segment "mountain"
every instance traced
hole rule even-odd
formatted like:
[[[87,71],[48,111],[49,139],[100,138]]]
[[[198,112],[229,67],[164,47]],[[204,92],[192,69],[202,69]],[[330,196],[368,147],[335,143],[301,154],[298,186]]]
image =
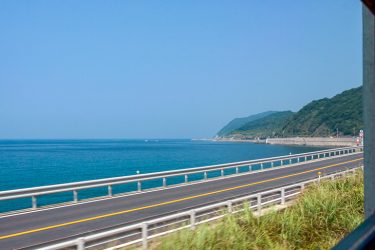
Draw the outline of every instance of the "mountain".
[[[337,131],[342,135],[353,135],[358,134],[359,130],[363,128],[363,121],[362,87],[358,87],[343,92],[331,98],[325,98],[313,101],[306,105],[296,113],[289,111],[282,111],[280,112],[270,111],[243,118],[238,118],[233,120],[217,133],[219,137],[250,138],[263,137],[282,137],[305,136],[331,136],[336,135]]]
[[[331,98],[326,98],[310,102],[300,110],[285,124],[281,130],[283,131],[285,136],[328,136],[335,135],[337,130],[342,135],[350,135],[357,134],[360,129],[363,129],[362,104],[362,87],[358,87],[343,92]]]
[[[281,132],[280,130],[286,123],[294,114],[292,111],[283,111],[279,112],[275,112],[265,117],[251,121],[231,133],[233,135],[241,135],[247,138],[254,138],[258,137],[263,138],[275,136]]]
[[[225,126],[217,133],[217,136],[222,137],[224,137],[228,135],[235,130],[236,130],[240,128],[249,122],[265,117],[274,113],[276,112],[274,111],[266,111],[268,112],[264,112],[246,117],[242,118],[236,118],[231,121]]]

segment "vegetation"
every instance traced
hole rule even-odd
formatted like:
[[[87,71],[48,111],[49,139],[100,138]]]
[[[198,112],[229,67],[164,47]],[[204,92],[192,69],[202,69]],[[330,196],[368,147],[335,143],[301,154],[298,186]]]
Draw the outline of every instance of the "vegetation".
[[[329,249],[362,222],[364,210],[363,178],[362,174],[340,180],[324,182],[319,185],[310,187],[299,199],[294,205],[282,211],[274,211],[256,219],[249,210],[241,214],[227,216],[215,225],[201,225],[195,231],[185,230],[165,238],[160,244],[156,244],[153,248],[165,250],[174,249],[213,249],[294,249]]]
[[[216,134],[219,136],[226,136],[250,122],[257,120],[272,114],[276,112],[274,111],[266,111],[268,112],[264,112],[246,117],[242,118],[236,118],[231,121],[225,126]]]
[[[359,130],[363,128],[362,95],[362,87],[358,87],[343,92],[330,99],[326,98],[312,102],[305,106],[290,119],[286,125],[281,129],[285,135],[314,136],[326,136],[335,135],[337,130],[343,135],[352,135],[357,134]]]
[[[360,129],[363,129],[362,104],[362,87],[358,87],[343,92],[331,98],[326,98],[313,101],[308,104],[296,113],[289,111],[265,113],[260,117],[252,116],[252,119],[245,122],[245,118],[238,118],[234,120],[222,129],[217,136],[226,137],[246,138],[267,137],[281,137],[304,136],[331,136],[336,135],[337,131],[340,135],[357,135]]]
[[[236,134],[244,136],[250,138],[257,138],[255,137],[263,138],[270,137],[274,136],[279,133],[280,128],[292,117],[294,113],[290,111],[284,111],[280,112],[276,112],[265,117],[247,123],[243,126],[236,130],[231,133],[231,135],[236,135]]]

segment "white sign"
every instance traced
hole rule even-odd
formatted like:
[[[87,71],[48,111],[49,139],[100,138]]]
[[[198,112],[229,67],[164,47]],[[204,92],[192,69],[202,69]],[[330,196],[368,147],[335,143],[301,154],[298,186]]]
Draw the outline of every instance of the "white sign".
[[[362,138],[364,134],[363,130],[360,130],[359,135],[361,138]]]

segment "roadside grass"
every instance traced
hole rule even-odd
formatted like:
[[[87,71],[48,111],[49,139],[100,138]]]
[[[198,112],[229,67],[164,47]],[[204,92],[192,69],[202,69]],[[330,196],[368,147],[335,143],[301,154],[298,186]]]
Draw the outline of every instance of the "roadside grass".
[[[199,225],[196,230],[184,230],[166,237],[151,247],[153,249],[167,250],[174,249],[200,249],[204,250],[266,249],[329,249],[362,222],[364,210],[363,205],[364,200],[363,187],[363,173],[361,172],[357,175],[334,181],[326,181],[316,185],[309,186],[307,189],[293,205],[281,211],[272,211],[260,217],[255,217],[247,208],[244,213],[233,215],[228,215],[214,225]]]

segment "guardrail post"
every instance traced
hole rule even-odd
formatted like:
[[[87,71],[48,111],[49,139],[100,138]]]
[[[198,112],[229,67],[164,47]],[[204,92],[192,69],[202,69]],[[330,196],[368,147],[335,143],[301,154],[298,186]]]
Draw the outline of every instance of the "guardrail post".
[[[227,205],[228,213],[232,213],[233,211],[232,201],[227,201]]]
[[[292,159],[290,157],[289,162],[290,165],[292,163]]]
[[[281,204],[284,205],[285,203],[285,188],[281,188]]]
[[[274,166],[274,162],[271,162],[271,168],[275,167]]]
[[[142,248],[143,250],[147,250],[148,248],[148,227],[147,223],[142,223],[141,229],[142,231]]]
[[[138,181],[137,184],[137,189],[139,192],[143,190],[142,189],[141,181]]]
[[[32,200],[32,209],[36,209],[37,207],[37,200],[36,196],[32,196],[31,198]]]
[[[239,172],[239,167],[236,167],[236,174],[240,173]]]
[[[263,170],[263,163],[260,164],[261,170]]]
[[[283,160],[280,160],[280,166],[284,165],[283,164]]]
[[[85,248],[85,239],[83,238],[78,238],[77,241],[77,250],[84,250]]]
[[[224,171],[225,170],[221,169],[221,174],[222,178],[224,175]]]
[[[253,171],[252,170],[252,165],[249,165],[249,172]]]
[[[193,231],[195,229],[196,223],[196,212],[195,210],[191,210],[190,213],[190,227]]]
[[[259,217],[261,214],[261,210],[262,206],[261,201],[261,194],[258,194],[257,197],[257,210]]]
[[[113,196],[112,190],[112,186],[110,185],[108,185],[108,196],[111,197]]]
[[[73,199],[74,203],[77,203],[78,201],[78,194],[76,190],[73,190]]]
[[[321,179],[321,172],[318,172],[318,183],[320,183]]]
[[[184,175],[184,180],[186,184],[188,181],[188,175]]]
[[[307,156],[305,156],[305,161],[304,159],[305,163],[307,160]]]
[[[166,179],[164,176],[163,181],[163,187],[166,187],[167,186]]]
[[[204,172],[204,180],[207,180],[207,172]]]
[[[297,157],[297,163],[301,162],[300,161],[300,157]]]

